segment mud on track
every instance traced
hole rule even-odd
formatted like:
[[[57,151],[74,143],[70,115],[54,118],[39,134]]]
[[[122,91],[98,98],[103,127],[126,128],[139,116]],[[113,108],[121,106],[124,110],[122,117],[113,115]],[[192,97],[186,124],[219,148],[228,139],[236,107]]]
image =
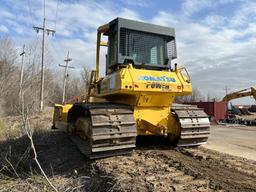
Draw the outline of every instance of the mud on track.
[[[98,168],[107,174],[112,176],[115,183],[111,188],[112,191],[240,191],[256,191],[256,162],[251,161],[219,153],[199,147],[201,148],[184,149],[172,148],[150,149],[142,148],[136,149],[131,156],[125,156],[113,157],[105,159],[97,160],[96,164]]]

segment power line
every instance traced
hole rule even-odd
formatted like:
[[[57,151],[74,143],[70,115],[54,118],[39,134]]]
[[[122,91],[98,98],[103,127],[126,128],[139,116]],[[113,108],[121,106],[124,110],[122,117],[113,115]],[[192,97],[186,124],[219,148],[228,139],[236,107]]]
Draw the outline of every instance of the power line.
[[[55,19],[54,29],[56,30],[56,26],[58,14],[59,2],[59,0],[57,0],[56,10]]]
[[[43,27],[35,27],[35,26],[33,27],[36,31],[38,34],[41,29],[43,33],[42,36],[42,48],[41,65],[41,81],[40,98],[40,109],[41,113],[43,111],[44,103],[44,60],[45,44],[45,34],[46,32],[48,36],[51,32],[51,34],[54,35],[56,31],[51,29],[46,28],[46,20],[44,17],[43,23]]]
[[[229,86],[225,86],[224,90],[225,90],[226,95],[227,95],[229,90],[231,90],[227,87]]]
[[[63,55],[62,51],[61,53],[59,49],[56,45],[54,44],[58,42],[56,42],[56,37],[52,39],[53,40],[48,43],[48,44],[50,47],[51,51],[55,53],[57,56],[57,58],[61,58]],[[56,59],[56,56],[54,55],[55,56],[54,59]]]
[[[33,20],[31,8],[30,0],[27,0],[28,10],[31,21]]]
[[[44,1],[43,10],[44,12],[43,13],[45,19],[45,0]]]
[[[28,23],[30,22],[26,20],[26,22],[27,24],[32,26],[33,29],[33,23],[32,25],[33,19],[32,10],[31,1],[29,0],[27,0],[28,16],[29,14],[30,20],[32,22]],[[36,44],[37,44],[39,40],[39,36],[37,34],[39,33],[35,33],[35,36],[31,37],[33,40],[33,38],[36,39]]]

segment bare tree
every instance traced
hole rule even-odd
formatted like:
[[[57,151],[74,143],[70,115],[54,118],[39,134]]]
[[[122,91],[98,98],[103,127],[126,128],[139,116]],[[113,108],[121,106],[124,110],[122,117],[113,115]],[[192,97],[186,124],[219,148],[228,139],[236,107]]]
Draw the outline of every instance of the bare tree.
[[[218,96],[217,96],[214,94],[210,92],[208,92],[207,95],[207,101],[210,102],[216,102],[214,101],[218,102],[216,101],[221,101],[221,98]]]
[[[18,94],[18,87],[19,75],[15,72],[19,69],[14,65],[15,61],[17,58],[16,48],[14,43],[10,38],[6,37],[0,37],[0,97],[2,101],[3,106],[0,106],[5,112],[6,105],[9,105],[9,108],[10,109],[12,109],[13,105],[10,105],[8,104],[10,103],[6,103],[6,98],[13,98],[14,95]],[[18,103],[17,98],[16,99],[15,103]]]
[[[1,114],[5,113],[5,114],[9,115],[18,113],[18,109],[19,101],[18,102],[19,94],[20,68],[21,58],[17,56],[20,50],[16,50],[16,46],[13,40],[9,38],[0,38],[0,102]],[[40,50],[38,49],[40,46],[36,40],[32,41],[26,45],[26,54],[24,60],[24,75],[22,87],[24,92],[26,96],[24,100],[25,105],[31,105],[31,113],[37,113],[39,104],[40,76]],[[54,69],[49,67],[57,64],[53,62],[50,50],[46,48],[46,58],[45,81],[44,100],[47,105],[52,105],[55,103],[61,103],[62,85],[62,79],[59,78],[59,71],[54,71]],[[80,75],[77,75],[77,72],[70,72],[67,85],[67,99],[70,99],[74,97],[85,93],[89,77],[89,69],[84,65]]]
[[[16,50],[16,46],[13,40],[9,38],[5,37],[0,38],[0,96],[1,100],[0,104],[1,112],[9,115],[18,113],[18,101],[20,72],[20,68],[21,58],[16,56],[20,50]],[[40,72],[39,68],[40,58],[40,52],[38,48],[38,41],[32,41],[26,45],[26,54],[24,60],[24,66],[23,91],[27,95],[24,99],[25,105],[33,104],[31,110],[34,113],[38,112],[39,101],[40,79]],[[56,93],[55,94],[55,89],[59,83],[53,70],[45,69],[45,99],[46,103],[52,103],[53,97]],[[46,58],[47,66],[52,66],[52,59],[49,51],[46,49],[47,56]],[[56,94],[59,94],[58,90]]]
[[[185,103],[188,102],[195,102],[204,101],[205,99],[201,92],[200,93],[199,89],[195,88],[193,88],[192,94],[188,96],[181,96],[177,98],[177,102]]]
[[[10,38],[6,37],[0,37],[0,60],[10,64],[14,64],[14,63],[17,58],[16,48],[15,45],[14,41]]]
[[[84,65],[83,64],[83,68],[81,72],[82,81],[84,90],[86,90],[88,85],[90,73],[90,69],[86,67],[88,66]]]
[[[66,96],[67,100],[69,100],[81,94],[82,92],[86,92],[82,90],[84,90],[84,83],[82,78],[78,76],[75,75],[75,72],[70,72],[68,77],[67,86],[67,92]]]

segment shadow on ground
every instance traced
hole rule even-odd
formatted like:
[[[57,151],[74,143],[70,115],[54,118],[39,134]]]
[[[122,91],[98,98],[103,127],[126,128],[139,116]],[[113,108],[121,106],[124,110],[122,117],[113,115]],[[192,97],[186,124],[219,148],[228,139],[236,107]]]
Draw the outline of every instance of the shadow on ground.
[[[64,189],[68,191],[109,191],[114,184],[111,176],[107,175],[97,168],[96,162],[90,160],[80,153],[69,137],[66,133],[47,131],[34,134],[34,141],[38,156],[38,159],[42,167],[51,180],[54,182],[58,189],[62,190]],[[18,138],[4,141],[0,141],[0,179],[21,179],[23,182],[29,178],[35,178],[34,175],[39,175],[40,171],[33,160],[33,156],[29,141],[26,136]],[[4,187],[4,186],[1,182],[1,186]],[[40,188],[40,186],[36,188]]]
[[[33,136],[34,143],[37,151],[38,159],[42,167],[55,186],[61,191],[111,191],[117,184],[116,178],[113,175],[105,173],[97,164],[100,160],[92,161],[85,157],[78,149],[71,140],[67,134],[58,131],[46,130],[36,132]],[[0,185],[8,191],[12,190],[21,191],[47,191],[52,190],[47,183],[46,183],[33,159],[33,155],[28,138],[25,136],[14,139],[0,141],[0,180],[5,181],[11,180],[15,182],[10,185],[6,182],[0,183]],[[168,139],[163,137],[148,136],[146,137],[137,137],[137,147],[139,150],[158,149],[164,149],[168,150],[172,148]],[[21,187],[17,184],[22,184],[22,187]],[[9,186],[16,186],[13,188]],[[35,187],[34,190],[31,186]]]
[[[168,137],[162,136],[157,136],[149,135],[147,136],[137,136],[136,141],[136,148],[143,150],[152,149],[167,149],[165,150],[173,149],[177,146],[169,140]]]

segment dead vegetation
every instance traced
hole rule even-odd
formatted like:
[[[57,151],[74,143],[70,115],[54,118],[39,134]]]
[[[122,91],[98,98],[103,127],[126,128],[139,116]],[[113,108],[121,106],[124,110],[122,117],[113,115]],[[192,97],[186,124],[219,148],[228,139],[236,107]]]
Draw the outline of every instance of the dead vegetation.
[[[21,51],[17,50],[15,42],[10,38],[0,36],[0,116],[7,116],[20,114],[19,100],[21,64],[21,58],[19,55]],[[30,106],[31,111],[35,114],[39,111],[39,98],[41,69],[40,56],[40,43],[32,40],[25,48],[24,67],[24,71],[22,87],[24,94],[24,102],[26,106]],[[50,51],[46,46],[45,71],[45,81],[44,98],[45,104],[51,106],[55,103],[60,103],[62,98],[62,92],[63,74],[62,70],[54,67],[59,65],[52,60]],[[67,100],[84,92],[88,78],[89,70],[85,65],[80,75],[78,72],[70,72],[68,76],[67,87],[67,94],[66,96]]]
[[[19,68],[20,62],[14,41],[7,37],[0,37],[0,129],[0,191],[50,191],[53,189],[62,191],[70,186],[71,192],[76,186],[76,184],[72,185],[69,183],[79,183],[80,179],[74,180],[69,178],[59,173],[62,176],[54,176],[55,167],[51,166],[51,162],[56,160],[54,155],[52,160],[48,159],[45,164],[41,166],[41,159],[43,159],[45,150],[51,149],[51,145],[55,145],[54,141],[58,140],[58,135],[53,135],[57,137],[51,138],[52,134],[50,130],[52,119],[52,108],[48,109],[42,114],[38,114],[39,108],[40,64],[40,60],[37,42],[32,42],[26,47],[25,52],[26,52],[24,61],[25,65],[23,82],[20,90],[20,70]],[[61,77],[54,78],[56,71],[46,68],[45,73],[45,104],[50,105],[61,100],[62,92],[61,88],[62,84]],[[67,99],[77,95],[85,88],[88,72],[85,67],[81,76],[69,76],[68,83],[68,92]],[[50,54],[48,51],[46,61],[47,65],[51,64]],[[58,158],[63,157],[67,152],[62,150],[63,154],[59,154]],[[59,137],[66,142],[70,142],[67,138]],[[57,146],[56,151],[57,154],[59,145]],[[73,173],[69,168],[66,169]],[[51,177],[48,179],[48,174]]]
[[[66,134],[57,132],[53,132],[49,129],[51,124],[51,114],[48,112],[43,115],[37,116],[33,116],[31,119],[31,126],[33,130],[33,138],[39,161],[48,178],[58,191],[107,191],[113,184],[112,178],[105,174],[98,169],[95,163],[85,158],[77,149]],[[5,138],[0,141],[0,191],[53,191],[53,189],[45,179],[35,161],[33,151],[31,147],[29,138],[25,135],[21,136],[19,134],[12,138]],[[6,118],[8,121],[5,126],[6,127],[11,124],[18,123],[12,130],[14,133],[21,125],[20,116]]]

